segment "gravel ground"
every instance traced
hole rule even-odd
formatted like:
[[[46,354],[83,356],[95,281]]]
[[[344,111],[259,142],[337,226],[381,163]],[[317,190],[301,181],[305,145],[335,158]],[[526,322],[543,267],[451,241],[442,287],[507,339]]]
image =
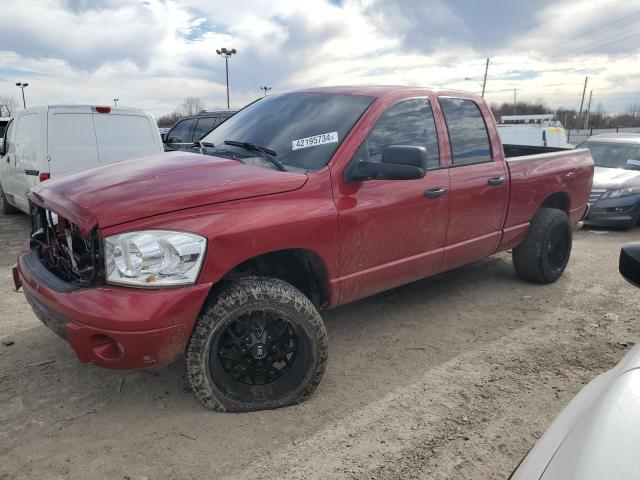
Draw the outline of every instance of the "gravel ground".
[[[187,391],[182,359],[160,370],[144,372],[107,371],[79,363],[67,345],[38,322],[21,294],[11,290],[10,267],[29,227],[25,216],[0,217],[0,339],[15,341],[13,346],[0,346],[0,479],[113,479],[128,480],[226,478],[375,479],[505,479],[557,414],[585,383],[617,362],[640,333],[636,316],[640,302],[640,292],[624,282],[616,270],[620,246],[639,237],[639,229],[622,232],[576,230],[572,257],[565,275],[554,285],[538,286],[516,280],[508,253],[500,256],[324,313],[330,340],[330,357],[325,379],[309,402],[281,410],[243,414],[224,414],[205,411]]]

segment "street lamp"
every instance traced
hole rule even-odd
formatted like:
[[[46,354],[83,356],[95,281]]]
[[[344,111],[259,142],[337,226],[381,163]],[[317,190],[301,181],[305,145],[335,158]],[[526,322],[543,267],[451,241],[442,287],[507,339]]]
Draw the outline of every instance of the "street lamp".
[[[267,91],[271,90],[273,88],[266,86],[260,86],[259,88],[264,91],[264,96],[266,97],[267,95]]]
[[[229,94],[229,87],[228,64],[228,58],[237,53],[236,49],[221,48],[216,50],[216,53],[221,56],[225,59],[226,75],[227,100],[227,108],[230,109]]]
[[[472,81],[476,82],[480,87],[481,85],[482,91],[481,96],[484,98],[487,80],[488,70],[490,60],[488,57],[486,60],[484,76],[483,82],[481,83],[476,80],[469,77],[465,77],[465,80]]]
[[[119,98],[115,98],[113,100],[114,102],[114,106],[117,106],[117,102],[119,101]]]
[[[22,89],[23,107],[25,110],[26,108],[26,103],[24,89],[30,84],[26,83],[17,82],[16,85],[17,86]]]

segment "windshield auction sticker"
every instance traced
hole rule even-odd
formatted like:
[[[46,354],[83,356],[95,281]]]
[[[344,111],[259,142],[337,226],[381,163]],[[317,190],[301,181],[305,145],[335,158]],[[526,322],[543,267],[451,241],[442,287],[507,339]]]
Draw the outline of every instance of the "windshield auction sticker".
[[[338,143],[338,133],[335,131],[331,132],[295,140],[292,141],[292,150],[297,150],[329,143]]]
[[[631,165],[640,166],[640,160],[634,159],[628,159],[626,163]]]

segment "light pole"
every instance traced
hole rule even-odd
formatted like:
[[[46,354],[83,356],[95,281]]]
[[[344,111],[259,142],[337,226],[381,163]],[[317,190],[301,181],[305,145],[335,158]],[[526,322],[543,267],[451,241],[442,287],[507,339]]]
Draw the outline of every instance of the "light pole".
[[[229,94],[229,87],[228,64],[228,58],[237,53],[236,49],[221,48],[216,50],[216,53],[221,56],[225,59],[226,75],[227,102],[227,108],[230,109]]]
[[[465,80],[468,81],[472,81],[479,85],[482,89],[482,97],[484,97],[484,93],[485,85],[482,83],[470,77],[465,77]]]
[[[266,86],[260,86],[259,88],[264,91],[264,97],[268,96],[267,95],[267,91],[271,90],[273,88]]]
[[[119,98],[115,98],[113,100],[114,102],[114,106],[117,106],[117,102],[119,101]]]
[[[22,89],[23,107],[25,110],[26,108],[26,103],[24,89],[30,84],[26,83],[17,82],[16,85],[17,86]]]

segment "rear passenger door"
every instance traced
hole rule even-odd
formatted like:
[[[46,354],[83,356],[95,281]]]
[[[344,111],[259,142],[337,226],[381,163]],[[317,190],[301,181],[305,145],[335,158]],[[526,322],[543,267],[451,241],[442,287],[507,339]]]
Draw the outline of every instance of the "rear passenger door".
[[[451,153],[450,180],[450,211],[444,262],[444,269],[451,269],[486,257],[494,253],[500,240],[508,199],[508,177],[505,163],[498,152],[493,152],[485,120],[478,106],[472,99],[445,97],[440,97],[439,101],[447,126]]]

